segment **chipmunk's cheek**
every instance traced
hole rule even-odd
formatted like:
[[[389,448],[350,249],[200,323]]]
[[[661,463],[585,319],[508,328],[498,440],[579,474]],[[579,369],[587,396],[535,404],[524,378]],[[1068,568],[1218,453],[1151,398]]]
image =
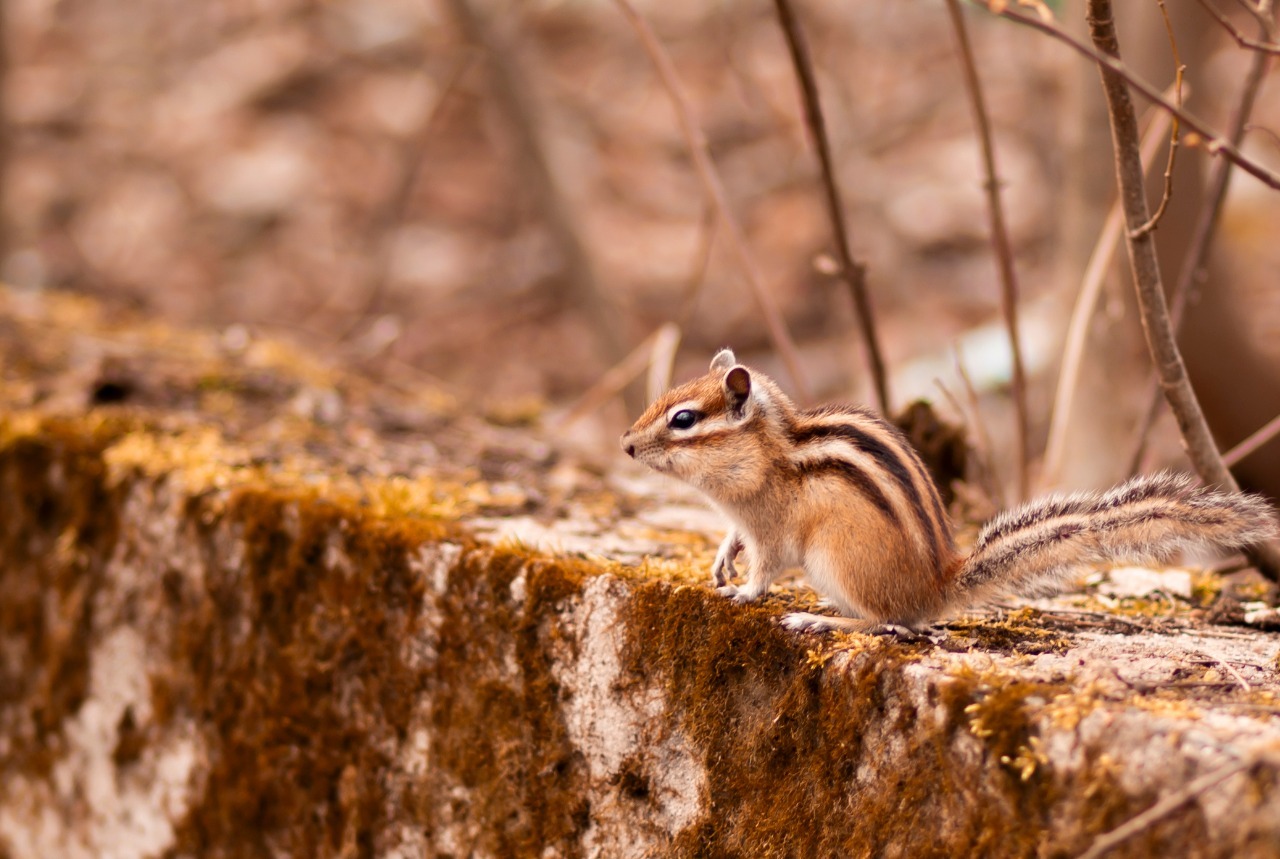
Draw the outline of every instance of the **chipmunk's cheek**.
[[[642,445],[634,447],[634,452],[629,451],[636,461],[654,470],[662,472],[666,470],[665,457],[651,447]]]
[[[688,454],[678,453],[672,453],[666,459],[664,472],[683,480],[690,480],[696,473],[696,465]]]

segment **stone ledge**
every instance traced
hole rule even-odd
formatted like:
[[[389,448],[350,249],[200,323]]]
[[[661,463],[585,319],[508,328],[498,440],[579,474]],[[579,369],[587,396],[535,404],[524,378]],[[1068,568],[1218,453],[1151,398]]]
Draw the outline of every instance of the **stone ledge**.
[[[771,621],[804,593],[783,589],[755,608],[718,600],[687,564],[673,560],[634,565],[473,536],[472,517],[496,529],[509,502],[498,483],[391,473],[357,479],[333,448],[307,443],[311,459],[287,458],[249,431],[193,411],[93,409],[60,417],[10,406],[0,433],[0,856],[544,856],[1077,855],[1103,833],[1238,759],[1247,764],[1143,828],[1107,855],[1271,856],[1280,838],[1277,636],[1178,617],[1069,623],[1071,600],[954,623],[942,644],[786,633]],[[633,496],[620,502],[639,518],[569,529],[596,534],[600,554],[614,556],[617,532],[642,533],[656,502]],[[602,502],[574,496],[579,511]]]

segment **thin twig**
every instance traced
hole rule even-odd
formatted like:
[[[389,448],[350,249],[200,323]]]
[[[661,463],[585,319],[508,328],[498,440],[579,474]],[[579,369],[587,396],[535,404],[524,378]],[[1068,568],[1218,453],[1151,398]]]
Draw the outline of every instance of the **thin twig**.
[[[562,429],[571,425],[597,409],[613,397],[618,395],[651,366],[655,345],[672,336],[669,330],[676,327],[671,323],[665,323],[645,338],[626,356],[602,375],[592,387],[582,394],[557,423],[557,429]],[[679,334],[678,329],[674,335],[678,340]]]
[[[1224,463],[1229,467],[1234,466],[1280,434],[1280,414],[1226,452],[1223,456]]]
[[[1016,417],[1018,498],[1023,501],[1028,497],[1030,476],[1029,423],[1026,383],[1017,320],[1018,287],[1011,243],[1005,222],[991,130],[979,76],[958,0],[946,0],[960,52],[971,107],[980,140],[986,179],[984,184],[991,224],[991,239],[997,260],[1001,279],[1001,303],[1012,354],[1012,388]]]
[[[1161,200],[1156,211],[1147,222],[1138,228],[1137,232],[1141,235],[1153,230],[1162,218],[1172,197],[1173,187],[1173,174],[1176,162],[1176,156],[1179,146],[1179,121],[1174,117],[1170,134],[1170,140]],[[1175,101],[1180,107],[1183,103],[1183,76],[1186,66],[1180,61],[1173,27],[1164,0],[1156,0],[1161,12],[1169,40],[1175,68],[1175,81],[1172,88]]]
[[[1235,670],[1235,666],[1229,662],[1226,662],[1219,659],[1218,663],[1225,668],[1227,673],[1235,678],[1235,682],[1241,685],[1239,687],[1248,693],[1254,689],[1240,672]]]
[[[1270,128],[1260,125],[1250,124],[1245,126],[1245,132],[1259,132],[1263,134],[1273,146],[1273,148],[1280,149],[1280,134]]]
[[[9,42],[15,31],[22,30],[21,25],[15,26],[19,14],[13,6],[6,4],[0,11],[0,176],[10,177],[14,161],[12,157],[14,141],[20,127],[11,116],[10,86],[14,83],[12,71],[13,61]],[[12,226],[16,226],[16,221],[7,218],[0,226],[0,259],[8,260],[13,246]],[[74,241],[70,243],[78,254],[79,249]]]
[[[1232,761],[1194,780],[1181,789],[1170,794],[1120,826],[1096,838],[1090,848],[1081,855],[1078,859],[1097,859],[1123,842],[1145,830],[1233,775],[1254,767],[1259,762],[1253,756]]]
[[[707,139],[694,118],[692,109],[670,58],[646,20],[640,15],[629,0],[615,0],[617,6],[636,32],[642,46],[655,68],[670,98],[695,169],[708,199],[715,207],[730,244],[758,304],[771,339],[788,371],[800,401],[808,400],[810,396],[796,348],[774,299],[764,284],[758,263],[749,248],[744,230],[732,212],[722,183],[710,157]]]
[[[973,423],[980,445],[986,449],[987,468],[990,474],[990,496],[998,508],[1002,509],[1008,505],[1003,483],[999,478],[994,455],[994,447],[980,407],[977,391],[965,364],[959,345],[953,347],[956,370],[961,381],[974,419]]]
[[[1241,153],[1237,146],[1214,133],[1209,125],[1164,97],[1158,88],[1136,76],[1124,63],[1115,57],[1103,54],[1083,43],[1054,24],[1007,8],[992,9],[992,0],[985,0],[989,9],[1000,17],[1022,24],[1052,37],[1086,57],[1095,61],[1153,102],[1179,119],[1182,124],[1202,138],[1202,148],[1211,155],[1221,155],[1272,188],[1280,189],[1280,174],[1271,171]]]
[[[1152,235],[1133,235],[1133,229],[1149,220],[1139,148],[1138,124],[1125,78],[1106,63],[1099,63],[1111,126],[1117,177],[1127,225],[1131,230],[1126,237],[1131,270],[1147,343],[1163,389],[1177,421],[1188,455],[1203,481],[1231,490],[1239,490],[1234,478],[1223,463],[1189,379],[1174,334],[1165,298]],[[1119,50],[1110,0],[1087,0],[1087,21],[1091,37],[1100,55],[1118,56]],[[1248,549],[1249,556],[1267,578],[1280,582],[1280,553],[1271,545],[1259,545]]]
[[[1274,54],[1280,54],[1280,45],[1261,41],[1247,37],[1219,10],[1208,0],[1199,0],[1200,3],[1236,41],[1241,47]]]
[[[515,140],[522,173],[562,263],[565,298],[585,311],[600,355],[608,362],[616,362],[623,357],[626,340],[622,324],[611,296],[601,283],[579,226],[571,199],[565,192],[563,179],[552,160],[543,129],[542,115],[526,73],[516,65],[516,54],[496,19],[475,7],[475,0],[449,0],[448,6],[468,41],[480,47],[486,54],[492,93]],[[639,393],[633,391],[628,398],[633,406],[639,406]]]
[[[1254,17],[1268,40],[1275,41],[1276,35],[1274,27],[1273,4],[1272,0],[1258,0],[1257,4],[1244,0],[1238,0],[1239,4],[1250,14]]]
[[[985,495],[985,499],[992,508],[999,509],[1005,506],[999,500],[1002,496],[990,451],[989,441],[985,437],[985,430],[976,419],[970,416],[970,411],[963,406],[955,395],[945,386],[941,380],[934,378],[934,384],[948,401],[963,423],[971,429],[973,470],[973,477]]]
[[[1258,662],[1238,659],[1223,659],[1215,657],[1207,658],[1212,656],[1206,653],[1206,659],[1202,660],[1189,660],[1193,664],[1205,665],[1210,664],[1227,664],[1235,666],[1244,666],[1268,672],[1272,670],[1272,666]]]
[[[687,327],[692,318],[698,295],[706,280],[706,276],[709,269],[716,237],[716,215],[713,205],[707,204],[704,209],[699,228],[699,238],[694,265],[678,305],[677,324],[682,328]]]
[[[660,327],[654,335],[649,364],[646,387],[647,402],[653,402],[671,386],[675,358],[681,339],[681,330],[679,326],[669,323]]]
[[[1207,260],[1226,197],[1233,171],[1231,161],[1221,160],[1213,165],[1205,201],[1199,214],[1171,296],[1171,317],[1175,333],[1180,329],[1186,302],[1194,281],[1204,278]],[[1243,139],[1262,83],[1269,65],[1269,56],[1259,53],[1254,55],[1228,133],[1229,138],[1237,147]],[[1137,439],[1129,466],[1129,475],[1137,474],[1141,469],[1151,432],[1163,403],[1158,379],[1152,378],[1145,400],[1148,405],[1136,435]]]
[[[1225,669],[1232,676],[1243,691],[1248,692],[1252,691],[1252,687],[1236,668],[1228,662],[1217,657],[1207,651],[1199,650],[1193,650],[1198,654],[1212,660],[1215,663]]]
[[[1080,290],[1068,325],[1063,356],[1051,417],[1039,482],[1046,487],[1056,486],[1061,477],[1061,470],[1065,457],[1066,443],[1090,326],[1096,304],[1119,242],[1123,225],[1123,213],[1118,199],[1111,206],[1084,273]],[[1157,112],[1152,118],[1140,145],[1140,153],[1145,169],[1149,169],[1158,147],[1172,119],[1166,112]]]
[[[419,125],[418,131],[402,144],[399,158],[400,175],[392,193],[370,223],[368,233],[372,240],[381,244],[372,255],[373,259],[365,282],[364,295],[359,308],[351,315],[350,320],[336,335],[337,343],[346,342],[378,308],[386,289],[392,263],[393,243],[386,240],[403,221],[426,160],[422,153],[448,100],[477,59],[474,51],[468,49],[447,76],[428,114]]]
[[[840,263],[840,275],[847,285],[857,312],[879,408],[882,414],[889,415],[890,403],[885,366],[876,329],[866,281],[866,265],[853,258],[846,221],[835,175],[835,168],[813,68],[804,36],[789,0],[775,0],[775,5],[800,86],[806,124],[819,159],[825,199]]]

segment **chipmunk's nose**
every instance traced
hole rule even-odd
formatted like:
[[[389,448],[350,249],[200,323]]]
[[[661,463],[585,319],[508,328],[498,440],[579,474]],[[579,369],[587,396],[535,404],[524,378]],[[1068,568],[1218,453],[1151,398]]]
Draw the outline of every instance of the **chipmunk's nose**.
[[[635,445],[629,441],[630,431],[622,435],[620,442],[622,448],[627,455],[633,458],[635,457]]]

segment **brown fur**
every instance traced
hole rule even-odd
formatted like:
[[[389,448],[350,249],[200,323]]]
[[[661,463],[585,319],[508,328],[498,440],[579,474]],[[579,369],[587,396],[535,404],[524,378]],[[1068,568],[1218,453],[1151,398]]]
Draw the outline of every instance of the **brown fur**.
[[[986,526],[969,558],[956,555],[952,529],[936,488],[915,451],[896,428],[862,408],[834,406],[801,412],[769,377],[741,366],[727,349],[713,359],[711,372],[661,396],[622,437],[622,447],[635,459],[700,489],[732,524],[712,567],[713,582],[722,594],[742,602],[757,599],[786,568],[802,566],[812,584],[846,616],[907,626],[925,623],[953,609],[1009,591],[1032,592],[1059,584],[1065,574],[1085,564],[1163,559],[1177,549],[1198,545],[1239,546],[1274,535],[1275,525],[1266,504],[1251,496],[1200,489],[1184,478],[1162,475],[1138,479],[1102,495],[1051,497],[1002,514]],[[784,624],[797,629],[867,626],[813,615],[797,614],[784,617]],[[746,583],[733,586],[734,558],[744,548],[750,562]]]

